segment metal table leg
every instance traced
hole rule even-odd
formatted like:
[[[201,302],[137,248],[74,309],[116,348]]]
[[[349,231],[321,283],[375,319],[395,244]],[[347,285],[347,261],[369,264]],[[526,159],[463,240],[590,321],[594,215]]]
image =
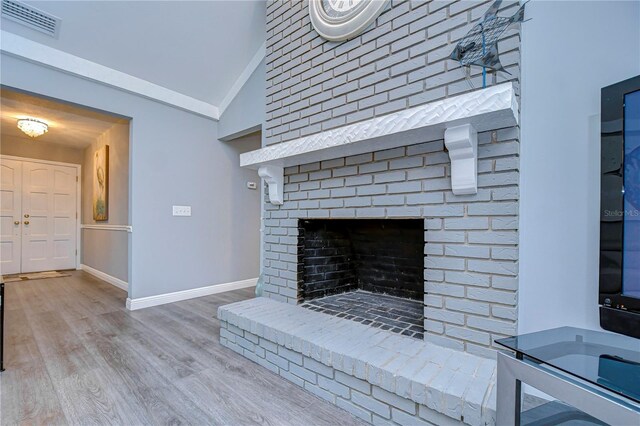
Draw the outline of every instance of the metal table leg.
[[[640,405],[626,398],[603,390],[591,384],[571,377],[547,366],[533,363],[498,351],[497,361],[496,424],[500,426],[518,425],[520,409],[520,396],[521,390],[518,383],[525,383],[607,424],[622,425],[640,425]]]
[[[496,424],[502,426],[519,426],[520,420],[521,381],[516,378],[507,367],[505,359],[506,355],[498,351],[497,364],[497,384],[496,401],[497,405],[496,410]]]

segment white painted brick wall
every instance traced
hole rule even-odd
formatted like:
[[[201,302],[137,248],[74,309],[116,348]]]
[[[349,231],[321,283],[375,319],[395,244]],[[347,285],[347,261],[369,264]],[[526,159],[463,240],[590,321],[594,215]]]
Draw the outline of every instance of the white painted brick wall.
[[[394,1],[365,32],[351,40],[343,42],[330,42],[323,39],[313,30],[308,14],[308,2],[297,0],[270,0],[267,9],[267,72],[266,109],[267,113],[266,138],[267,144],[273,144],[309,134],[385,114],[471,90],[463,72],[457,64],[447,59],[456,43],[466,34],[471,24],[481,17],[490,4],[486,1],[460,2],[436,1]],[[518,82],[520,40],[518,30],[506,31],[499,43],[502,63],[512,76],[502,73],[496,77],[497,82],[512,80]],[[515,12],[515,2],[505,2],[502,13],[506,15]],[[472,78],[477,87],[480,81],[480,69],[473,69]]]
[[[518,244],[517,229],[502,229],[505,222],[517,228],[517,200],[492,202],[493,195],[515,185],[509,181],[500,186],[495,186],[497,179],[488,180],[493,184],[482,186],[476,196],[454,197],[449,188],[450,168],[448,164],[441,165],[443,177],[424,178],[420,181],[409,181],[406,176],[433,166],[415,166],[407,169],[390,170],[392,164],[427,164],[442,151],[407,156],[410,147],[375,153],[368,156],[348,157],[316,164],[287,168],[284,206],[265,205],[265,293],[268,297],[294,304],[298,302],[297,227],[299,218],[367,218],[416,217],[425,219],[425,317],[426,339],[459,349],[490,355],[479,347],[493,348],[493,340],[515,330],[517,296]],[[505,157],[492,145],[509,144],[511,140],[499,140],[496,136],[483,138],[478,151],[496,153],[498,157],[484,156],[491,164],[480,176],[502,174],[494,169],[497,160]],[[354,167],[352,180],[342,176],[348,167]],[[473,318],[486,319],[493,322],[474,321]],[[431,181],[437,181],[440,185],[431,185]],[[314,189],[319,185],[326,189]]]
[[[519,160],[519,129],[515,127],[479,134],[478,194],[469,196],[456,196],[451,192],[450,162],[441,140],[390,150],[286,168],[283,206],[274,206],[265,201],[265,296],[295,305],[298,301],[297,222],[299,218],[389,218],[412,217],[425,219],[425,339],[447,346],[491,357],[494,349],[493,340],[515,332],[517,315]],[[488,8],[490,1],[394,1],[362,35],[345,42],[329,42],[319,37],[310,24],[307,1],[270,1],[267,5],[267,51],[266,144],[273,144],[472,90],[458,65],[447,58],[455,45]],[[512,80],[518,89],[520,69],[519,60],[520,37],[517,28],[506,32],[499,43],[502,63],[512,75],[499,73],[494,81]],[[508,16],[516,11],[517,3],[504,2],[500,15]],[[480,69],[474,68],[471,76],[478,87]]]

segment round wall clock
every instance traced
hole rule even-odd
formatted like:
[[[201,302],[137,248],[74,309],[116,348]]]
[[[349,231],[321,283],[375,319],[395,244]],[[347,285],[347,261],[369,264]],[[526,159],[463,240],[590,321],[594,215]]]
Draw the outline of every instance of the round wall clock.
[[[309,0],[309,12],[311,21],[314,28],[323,38],[332,41],[341,41],[355,37],[367,28],[382,12],[388,4],[390,0]]]

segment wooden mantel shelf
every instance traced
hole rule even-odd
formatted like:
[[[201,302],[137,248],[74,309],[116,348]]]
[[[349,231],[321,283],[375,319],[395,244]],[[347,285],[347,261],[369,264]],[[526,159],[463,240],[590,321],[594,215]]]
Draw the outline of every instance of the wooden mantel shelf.
[[[318,133],[308,136],[245,153],[240,156],[240,166],[259,170],[259,174],[269,183],[271,203],[282,204],[282,175],[284,167],[309,163],[388,149],[436,140],[444,139],[452,161],[452,186],[454,194],[468,194],[476,192],[477,133],[518,125],[518,104],[512,83],[503,83],[408,109]]]

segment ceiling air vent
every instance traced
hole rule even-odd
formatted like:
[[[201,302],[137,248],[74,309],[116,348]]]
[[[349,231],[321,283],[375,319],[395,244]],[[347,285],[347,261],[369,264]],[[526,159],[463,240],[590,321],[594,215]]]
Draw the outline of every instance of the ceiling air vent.
[[[18,1],[12,0],[2,0],[2,17],[19,23],[28,27],[46,34],[52,37],[57,37],[60,24],[60,19],[54,16],[28,5]]]

